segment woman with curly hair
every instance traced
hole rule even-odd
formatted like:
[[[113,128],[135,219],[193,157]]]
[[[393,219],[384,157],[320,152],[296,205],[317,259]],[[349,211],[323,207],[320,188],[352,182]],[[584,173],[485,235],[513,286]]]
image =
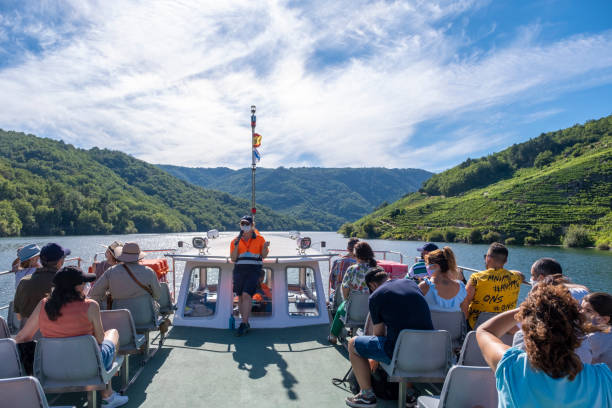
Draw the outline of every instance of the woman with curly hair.
[[[574,351],[578,346],[586,333],[600,330],[600,328],[592,325],[580,311],[577,302],[563,285],[536,285],[532,290],[523,304],[517,309],[505,312],[482,324],[477,330],[477,340],[486,361],[495,373],[500,408],[511,407],[612,407],[612,371],[604,364],[583,364]],[[508,347],[499,338],[516,325],[517,321],[521,323],[524,334],[525,350]]]

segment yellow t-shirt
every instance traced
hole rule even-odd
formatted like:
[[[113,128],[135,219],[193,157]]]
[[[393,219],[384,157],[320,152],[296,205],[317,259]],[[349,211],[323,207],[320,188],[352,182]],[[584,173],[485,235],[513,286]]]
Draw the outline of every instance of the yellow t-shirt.
[[[517,272],[511,272],[502,268],[503,269],[489,269],[485,271],[475,273],[470,276],[470,283],[475,289],[474,297],[468,308],[468,320],[471,327],[474,327],[480,312],[491,312],[496,313],[501,312],[515,308],[517,302],[523,275]]]

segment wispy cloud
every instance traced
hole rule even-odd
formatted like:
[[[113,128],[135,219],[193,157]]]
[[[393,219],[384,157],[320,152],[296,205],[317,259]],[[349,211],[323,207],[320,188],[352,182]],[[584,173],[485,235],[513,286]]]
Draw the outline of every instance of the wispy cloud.
[[[546,44],[537,43],[538,26],[526,27],[514,41],[502,48],[460,56],[469,38],[449,35],[449,26],[460,24],[475,7],[484,7],[482,2],[364,2],[346,1],[309,3],[270,1],[258,2],[236,1],[211,2],[150,0],[146,2],[111,1],[83,2],[75,0],[60,9],[49,4],[38,20],[24,22],[24,9],[14,9],[0,24],[0,48],[18,50],[7,46],[7,28],[36,39],[37,49],[21,53],[17,64],[0,64],[0,126],[63,139],[82,147],[98,146],[122,150],[151,162],[204,166],[244,167],[249,161],[249,105],[258,105],[258,129],[264,135],[263,150],[265,167],[298,165],[415,167],[416,162],[429,169],[445,168],[447,163],[500,139],[482,134],[482,130],[457,130],[456,146],[440,146],[415,131],[420,123],[470,111],[488,109],[561,89],[566,91],[586,80],[591,84],[609,83],[612,69],[612,31],[562,38]],[[425,163],[418,156],[438,151]]]

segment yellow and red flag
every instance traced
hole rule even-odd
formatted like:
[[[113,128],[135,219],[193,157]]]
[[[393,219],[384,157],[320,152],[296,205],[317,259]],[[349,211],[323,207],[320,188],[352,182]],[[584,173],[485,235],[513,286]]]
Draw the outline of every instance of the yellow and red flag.
[[[260,147],[261,145],[262,136],[260,134],[256,133],[254,133],[252,141],[253,147],[254,148]]]

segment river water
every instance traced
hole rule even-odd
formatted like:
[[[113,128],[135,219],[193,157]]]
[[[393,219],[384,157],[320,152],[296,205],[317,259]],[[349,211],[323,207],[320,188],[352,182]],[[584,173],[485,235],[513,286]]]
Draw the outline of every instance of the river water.
[[[592,249],[570,249],[555,247],[509,247],[509,258],[506,268],[522,271],[529,277],[530,266],[537,259],[543,257],[552,257],[559,261],[563,267],[564,273],[577,283],[585,284],[591,291],[603,291],[612,293],[612,251],[600,251]],[[25,244],[35,243],[41,246],[49,242],[56,242],[71,249],[72,253],[70,257],[82,257],[84,267],[91,265],[95,254],[99,252],[98,259],[103,258],[104,248],[100,245],[108,245],[115,240],[124,241],[137,241],[143,249],[167,249],[176,248],[179,240],[190,242],[192,237],[206,235],[201,233],[182,233],[180,234],[143,234],[100,236],[27,237],[7,238],[0,239],[0,271],[8,270],[16,256],[16,249]],[[455,243],[450,245],[456,256],[459,265],[482,270],[484,266],[483,256],[486,252],[488,245],[475,245]],[[424,243],[416,241],[367,240],[375,250],[391,250],[404,254],[404,263],[412,264],[417,253],[416,249]],[[334,232],[312,232],[301,234],[312,238],[314,248],[318,248],[321,241],[325,241],[328,249],[341,249],[346,247],[346,239]],[[4,306],[12,299],[14,292],[14,275],[0,276],[0,306]],[[326,288],[328,270],[322,266],[324,284]],[[520,294],[522,299],[527,292],[528,287],[524,284]],[[400,260],[398,255],[387,259]],[[1,314],[6,317],[6,310],[2,310]],[[177,273],[181,265],[177,265]]]

